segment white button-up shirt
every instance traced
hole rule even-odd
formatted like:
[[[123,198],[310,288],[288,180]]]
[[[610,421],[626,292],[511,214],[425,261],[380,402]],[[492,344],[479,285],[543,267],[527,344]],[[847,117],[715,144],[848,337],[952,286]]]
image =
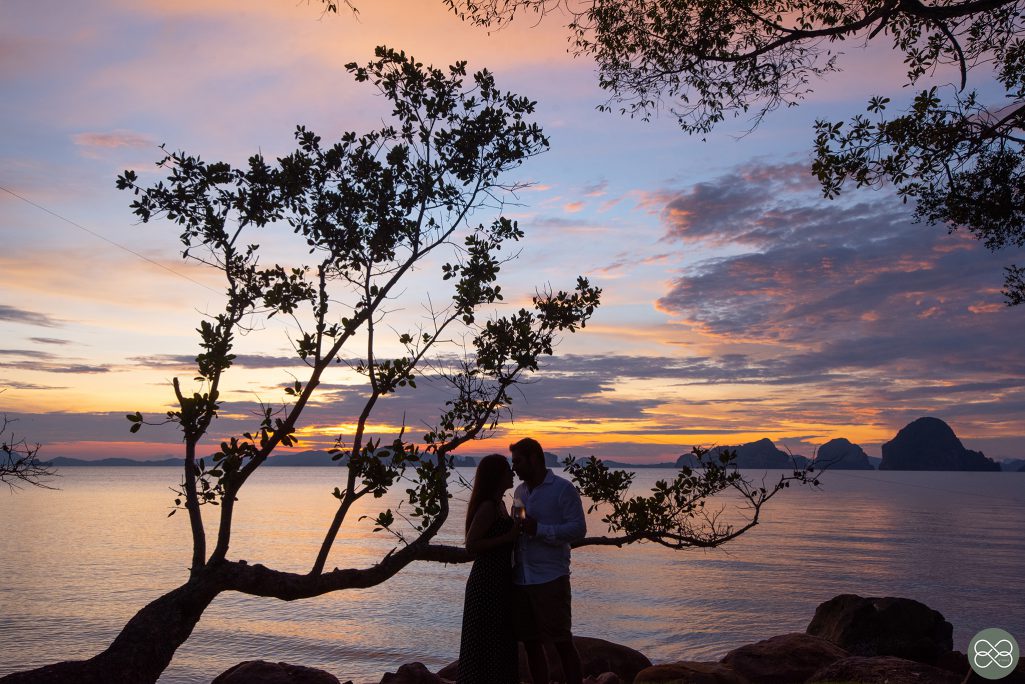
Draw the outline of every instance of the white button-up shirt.
[[[580,495],[571,483],[548,469],[544,480],[532,492],[524,482],[515,489],[514,497],[523,502],[527,515],[538,521],[537,532],[535,536],[521,535],[518,542],[514,575],[514,582],[519,585],[542,584],[570,574],[570,544],[586,535],[586,523]]]

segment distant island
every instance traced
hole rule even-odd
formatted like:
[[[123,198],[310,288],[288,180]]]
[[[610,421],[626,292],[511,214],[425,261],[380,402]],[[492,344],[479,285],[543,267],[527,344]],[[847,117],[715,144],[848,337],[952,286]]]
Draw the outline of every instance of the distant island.
[[[816,465],[836,470],[840,469],[849,470],[871,470],[875,469],[868,456],[860,445],[855,444],[844,438],[836,438],[820,446],[816,454],[815,461]]]
[[[737,454],[734,466],[744,469],[787,469],[812,465],[818,469],[849,470],[870,470],[877,467],[881,470],[1025,472],[1025,459],[1016,459],[999,463],[979,452],[965,448],[947,423],[936,417],[921,417],[902,428],[893,439],[882,445],[882,459],[869,457],[860,446],[844,438],[834,439],[820,446],[814,458],[810,459],[800,455],[792,455],[780,449],[768,438],[738,445],[717,447],[709,453],[714,457],[726,450],[735,450]],[[695,466],[698,460],[691,454],[683,454],[676,462],[676,467]]]
[[[780,450],[769,437],[740,445],[715,447],[709,453],[714,458],[727,449],[737,451],[736,467],[744,469],[788,469],[814,466],[819,470],[885,470],[1025,472],[1025,459],[1014,459],[998,462],[977,451],[965,448],[950,426],[939,418],[921,417],[902,428],[894,438],[882,445],[882,458],[868,456],[862,447],[844,438],[833,439],[817,448],[814,459]],[[333,455],[323,449],[278,454],[270,457],[264,465],[271,467],[309,467],[344,466],[348,459],[331,460]],[[49,461],[49,465],[60,467],[92,466],[97,467],[148,466],[181,467],[184,459],[141,460],[125,458],[107,458],[96,460],[56,457]],[[650,463],[629,463],[608,459],[602,459],[609,468],[627,470],[656,468],[663,469],[677,469],[684,466],[695,467],[698,460],[691,454],[683,454],[674,461]],[[454,456],[455,467],[475,468],[482,456]],[[562,457],[550,452],[545,452],[546,465],[555,468],[561,467]]]
[[[733,463],[737,468],[748,469],[789,469],[806,466],[809,460],[802,456],[794,456],[776,447],[772,440],[765,438],[752,442],[730,446],[721,446],[711,449],[706,458],[716,459],[725,451],[731,450],[736,452],[736,458]],[[688,466],[693,468],[699,465],[698,459],[692,454],[683,454],[676,460],[676,467]]]
[[[1001,471],[1000,465],[980,452],[966,449],[950,427],[943,420],[933,417],[921,417],[902,428],[893,439],[882,445],[883,459],[879,470],[973,471]]]
[[[342,466],[347,464],[347,457],[332,461],[332,454],[324,450],[311,450],[299,452],[281,453],[268,458],[263,466],[270,467],[319,467]],[[181,458],[171,458],[156,460],[143,460],[123,458],[107,458],[96,460],[89,460],[64,457],[57,457],[47,462],[54,467],[75,467],[82,466],[105,467],[138,466],[181,467],[185,461]],[[454,456],[456,467],[476,467],[477,459],[472,457]]]
[[[181,467],[184,459],[172,458],[157,460],[141,460],[125,458],[106,458],[95,460],[90,460],[65,457],[55,457],[47,462],[47,465],[58,467],[77,467],[82,466],[105,467],[142,466],[169,467]]]

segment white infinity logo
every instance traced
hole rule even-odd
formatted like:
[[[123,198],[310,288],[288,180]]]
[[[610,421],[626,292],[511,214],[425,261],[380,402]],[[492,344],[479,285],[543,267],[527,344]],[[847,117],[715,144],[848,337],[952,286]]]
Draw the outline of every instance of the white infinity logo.
[[[1001,669],[1009,669],[1013,664],[1012,652],[1013,647],[1010,641],[1006,639],[1002,639],[994,644],[992,644],[985,639],[979,639],[974,645],[974,651],[973,660],[976,666],[981,669],[986,669],[991,665],[995,665]]]

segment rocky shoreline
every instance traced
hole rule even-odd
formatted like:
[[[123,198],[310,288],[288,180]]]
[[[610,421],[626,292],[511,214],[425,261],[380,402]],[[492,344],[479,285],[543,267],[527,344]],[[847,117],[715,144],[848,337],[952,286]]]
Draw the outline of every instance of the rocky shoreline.
[[[597,638],[577,637],[576,642],[584,666],[585,684],[963,684],[989,682],[971,671],[966,654],[953,650],[953,626],[938,612],[919,602],[904,598],[868,598],[844,593],[820,605],[805,632],[780,635],[734,649],[718,662],[680,661],[655,664],[637,650]],[[355,684],[350,680],[342,680],[326,671],[283,663],[247,660],[219,675],[212,684]],[[405,664],[373,684],[453,684],[459,663],[455,662],[434,674],[420,663]],[[1025,684],[1025,658],[1011,674],[999,680],[1003,684]],[[520,672],[524,682],[530,681],[521,647]],[[561,672],[553,666],[552,677],[560,681]]]

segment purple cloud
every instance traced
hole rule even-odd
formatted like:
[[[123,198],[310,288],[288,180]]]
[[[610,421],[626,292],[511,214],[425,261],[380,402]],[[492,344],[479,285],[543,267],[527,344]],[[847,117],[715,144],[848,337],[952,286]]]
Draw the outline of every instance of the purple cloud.
[[[22,370],[53,373],[72,374],[93,374],[110,372],[112,367],[105,364],[85,364],[61,358],[49,352],[37,350],[7,349],[0,349],[0,356],[15,357],[23,357],[19,359],[3,362],[6,370]]]
[[[12,306],[0,304],[0,321],[7,321],[45,327],[57,327],[61,325],[59,321],[45,314],[26,310]]]

